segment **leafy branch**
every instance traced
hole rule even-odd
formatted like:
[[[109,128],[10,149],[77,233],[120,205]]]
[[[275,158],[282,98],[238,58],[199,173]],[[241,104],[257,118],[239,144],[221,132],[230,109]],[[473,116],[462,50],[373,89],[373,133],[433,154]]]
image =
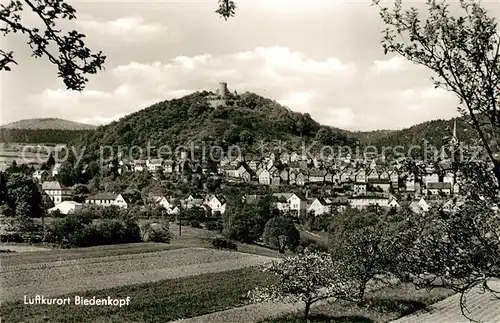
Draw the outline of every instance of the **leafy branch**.
[[[101,51],[94,53],[86,46],[84,41],[85,35],[75,30],[69,32],[64,36],[61,30],[56,28],[56,22],[65,19],[71,20],[76,18],[76,10],[70,5],[61,0],[12,0],[6,5],[0,5],[0,20],[6,24],[0,28],[3,36],[19,32],[28,36],[28,44],[32,51],[32,56],[38,58],[45,57],[58,68],[58,77],[62,78],[67,89],[82,91],[88,81],[85,75],[94,74],[103,69],[105,58]],[[27,27],[23,22],[20,13],[26,8],[31,9],[44,25],[44,30],[34,27]],[[0,50],[0,70],[11,71],[11,64],[18,64],[14,58],[14,52]],[[54,54],[50,47],[57,46],[58,54]]]

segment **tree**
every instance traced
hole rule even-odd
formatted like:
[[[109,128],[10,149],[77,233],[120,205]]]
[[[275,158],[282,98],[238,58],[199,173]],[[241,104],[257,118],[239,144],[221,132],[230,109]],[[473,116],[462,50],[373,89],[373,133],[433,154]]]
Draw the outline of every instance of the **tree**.
[[[49,169],[53,167],[55,164],[55,160],[52,153],[50,153],[50,154],[45,164],[46,164],[46,165]]]
[[[300,301],[305,304],[304,313],[305,318],[308,318],[311,306],[313,304],[320,300],[333,297],[347,299],[351,299],[352,287],[348,280],[343,276],[343,272],[329,254],[325,253],[304,253],[291,257],[287,257],[281,260],[265,264],[259,268],[264,272],[269,272],[274,276],[268,287],[264,288],[257,288],[249,293],[250,298],[257,302],[268,301],[280,301],[291,302]]]
[[[236,7],[235,2],[232,0],[220,0],[218,1],[219,7],[215,12],[218,14],[227,21],[227,19],[234,16]]]
[[[262,240],[263,238],[264,243],[273,248],[277,248],[280,253],[283,253],[287,247],[291,250],[295,251],[300,241],[300,233],[296,228],[292,220],[288,218],[282,216],[278,216],[271,219],[266,223],[264,230]]]
[[[405,213],[396,214],[389,212],[382,215],[372,212],[366,212],[349,208],[346,212],[340,214],[333,220],[329,234],[329,244],[330,250],[335,260],[342,264],[346,273],[358,286],[357,300],[363,303],[367,284],[379,276],[391,274],[393,261],[397,255],[406,249],[398,235],[407,233],[406,227]]]
[[[428,16],[423,24],[418,9],[414,8],[403,10],[401,0],[397,0],[392,10],[379,5],[378,1],[373,1],[380,9],[381,16],[386,26],[382,43],[385,53],[396,53],[414,63],[427,67],[438,76],[432,79],[436,88],[442,88],[455,94],[459,99],[461,105],[458,109],[476,131],[487,157],[485,161],[477,158],[471,160],[470,156],[462,156],[458,169],[464,172],[461,188],[466,198],[450,212],[434,211],[429,218],[420,219],[409,234],[413,239],[412,249],[397,262],[404,267],[399,271],[415,278],[424,273],[429,279],[419,280],[418,284],[434,287],[438,283],[461,293],[461,309],[465,316],[465,296],[472,287],[480,286],[498,298],[498,291],[492,291],[487,282],[493,277],[500,277],[498,215],[497,211],[500,176],[500,160],[496,153],[499,147],[500,117],[498,110],[500,95],[500,40],[497,21],[477,1],[461,0],[462,17],[451,16],[448,4],[428,1]]]
[[[20,216],[39,217],[42,213],[42,196],[36,184],[30,176],[19,173],[16,173],[7,175],[6,188],[6,198],[10,216]]]
[[[498,110],[500,103],[500,88],[497,84],[500,80],[500,38],[497,28],[497,19],[490,17],[479,1],[467,0],[460,0],[460,5],[463,12],[463,16],[455,17],[451,15],[448,4],[431,0],[427,2],[429,16],[423,23],[419,10],[413,7],[403,11],[401,0],[397,0],[392,10],[379,4],[379,0],[373,1],[380,9],[380,15],[387,28],[383,32],[382,45],[385,53],[396,53],[414,63],[428,68],[436,74],[438,78],[431,78],[436,88],[442,88],[455,94],[459,99],[461,105],[458,109],[466,118],[477,132],[491,164],[498,184],[500,184],[500,159],[494,153],[500,146],[500,114]]]
[[[86,76],[90,74],[95,74],[102,69],[106,57],[102,55],[102,52],[92,53],[83,41],[84,35],[74,30],[63,36],[55,24],[65,19],[71,20],[76,18],[76,11],[72,6],[61,0],[50,1],[34,0],[10,0],[9,3],[0,7],[0,19],[4,24],[0,30],[5,35],[19,32],[27,36],[29,45],[32,51],[32,56],[39,58],[45,57],[58,68],[58,76],[62,78],[67,88],[71,90],[83,90],[88,80]],[[0,70],[11,71],[11,64],[16,64],[13,51],[0,50]],[[43,31],[36,27],[28,27],[22,17],[22,12],[31,9],[43,26]],[[52,50],[53,45],[58,49],[59,57],[55,55]]]

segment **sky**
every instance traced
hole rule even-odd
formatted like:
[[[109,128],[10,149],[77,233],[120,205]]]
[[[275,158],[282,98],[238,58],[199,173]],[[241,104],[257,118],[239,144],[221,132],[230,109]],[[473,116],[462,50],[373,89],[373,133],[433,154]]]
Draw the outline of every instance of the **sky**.
[[[371,1],[310,0],[236,0],[236,16],[226,22],[213,12],[217,9],[217,0],[149,1],[68,1],[77,11],[77,19],[60,25],[63,30],[76,29],[86,35],[86,43],[93,50],[102,50],[107,57],[104,71],[90,77],[84,92],[67,91],[55,68],[45,59],[34,59],[23,35],[15,34],[2,38],[2,49],[14,51],[18,65],[12,67],[12,71],[0,73],[1,93],[0,124],[31,118],[53,117],[97,125],[104,124],[163,100],[181,97],[195,91],[216,90],[219,82],[227,82],[229,90],[241,93],[248,91],[273,99],[295,111],[308,113],[320,123],[350,130],[400,129],[429,120],[457,117],[458,101],[453,94],[434,88],[429,71],[396,56],[384,55],[380,42],[383,25],[376,7],[370,7]],[[500,17],[500,0],[483,1],[493,16]],[[38,21],[26,11],[22,16],[25,24],[36,26]],[[418,7],[424,6],[421,0],[410,2]]]

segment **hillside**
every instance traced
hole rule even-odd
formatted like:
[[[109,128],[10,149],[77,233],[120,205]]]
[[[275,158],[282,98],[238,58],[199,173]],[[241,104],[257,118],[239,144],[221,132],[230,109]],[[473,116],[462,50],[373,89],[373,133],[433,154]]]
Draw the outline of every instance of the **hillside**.
[[[26,119],[11,123],[0,127],[0,142],[9,143],[15,142],[18,143],[55,144],[66,144],[83,136],[91,132],[96,128],[95,126],[56,118],[40,118],[38,119]]]
[[[452,135],[454,122],[456,119],[456,132],[459,142],[466,144],[472,144],[477,138],[475,131],[469,124],[460,118],[456,118],[448,120],[441,119],[429,121],[400,130],[381,130],[366,132],[352,132],[351,135],[356,137],[363,145],[372,145],[377,147],[390,146],[403,146],[408,147],[414,145],[423,145],[424,141],[427,141],[427,145],[432,145],[436,147],[441,147],[449,142]]]
[[[26,119],[14,122],[0,127],[0,129],[12,129],[35,130],[44,130],[48,129],[53,130],[68,130],[72,131],[81,130],[92,130],[96,128],[96,126],[85,124],[57,118],[36,118],[32,119]]]
[[[191,142],[202,143],[206,146],[215,145],[225,148],[237,144],[247,152],[258,152],[261,141],[269,143],[278,140],[286,143],[287,148],[298,150],[301,145],[302,140],[309,142],[315,139],[320,129],[325,128],[321,133],[323,143],[344,145],[353,143],[356,139],[347,137],[343,131],[329,127],[323,127],[307,114],[293,112],[274,101],[249,92],[239,95],[229,95],[226,106],[211,107],[210,100],[211,92],[204,91],[193,93],[182,98],[157,103],[149,107],[129,115],[108,125],[100,127],[93,133],[75,142],[76,146],[86,146],[86,152],[94,152],[94,159],[99,152],[98,146],[138,146],[145,150],[148,145],[157,148],[164,145],[168,145],[174,149],[182,145],[187,145]],[[150,149],[155,153],[155,148]]]

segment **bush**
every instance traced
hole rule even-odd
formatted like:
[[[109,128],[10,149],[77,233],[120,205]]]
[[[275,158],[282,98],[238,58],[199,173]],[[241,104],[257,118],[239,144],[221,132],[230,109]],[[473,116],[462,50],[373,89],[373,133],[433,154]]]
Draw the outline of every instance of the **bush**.
[[[298,249],[297,247],[298,252],[303,252],[307,250],[309,252],[328,252],[328,246],[312,239],[305,239],[300,242]]]
[[[142,237],[143,241],[147,242],[170,243],[171,239],[173,238],[173,234],[170,232],[169,225],[166,221],[162,223],[150,223],[143,226],[142,231]]]
[[[237,250],[237,244],[232,241],[227,239],[221,238],[215,238],[213,239],[212,240],[212,246],[217,249],[224,249],[233,250]]]
[[[50,214],[49,214],[51,217],[58,218],[64,217],[65,215],[61,213],[62,212],[58,209],[53,210],[55,211],[50,212]]]
[[[288,218],[282,216],[278,216],[271,219],[266,223],[263,234],[262,238],[265,244],[273,248],[277,249],[281,253],[285,252],[285,248],[289,248],[290,250],[295,251],[300,241],[300,234],[292,220]]]
[[[140,230],[138,224],[134,220],[111,219],[103,219],[93,224],[88,218],[81,218],[75,215],[69,215],[68,217],[55,221],[49,228],[46,241],[70,247],[85,247],[101,245],[105,245],[141,242]]]

